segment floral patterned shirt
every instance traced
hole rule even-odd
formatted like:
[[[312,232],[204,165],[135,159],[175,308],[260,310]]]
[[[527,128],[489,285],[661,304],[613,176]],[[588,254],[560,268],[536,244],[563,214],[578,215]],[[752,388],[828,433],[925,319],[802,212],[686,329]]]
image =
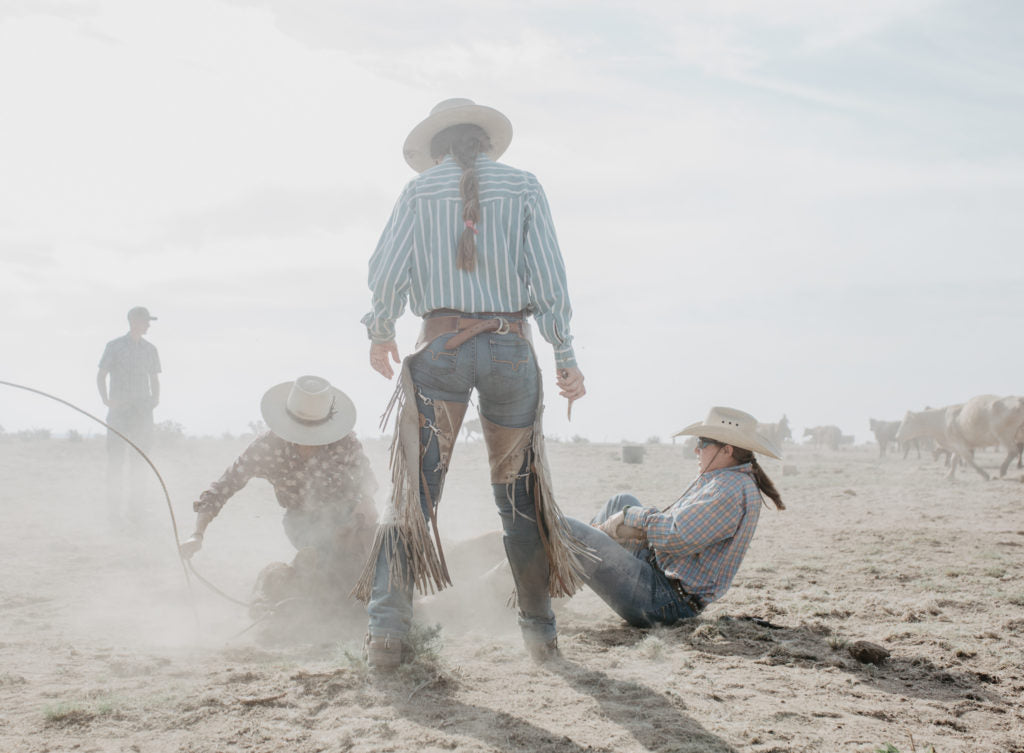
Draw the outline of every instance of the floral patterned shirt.
[[[289,510],[314,512],[319,508],[332,507],[346,519],[360,512],[365,522],[375,524],[377,516],[373,498],[377,483],[361,445],[353,432],[333,443],[317,447],[311,457],[303,458],[298,445],[286,441],[271,432],[258,436],[211,487],[203,492],[193,506],[196,512],[217,515],[231,496],[243,488],[252,477],[263,478],[272,484],[279,504]]]

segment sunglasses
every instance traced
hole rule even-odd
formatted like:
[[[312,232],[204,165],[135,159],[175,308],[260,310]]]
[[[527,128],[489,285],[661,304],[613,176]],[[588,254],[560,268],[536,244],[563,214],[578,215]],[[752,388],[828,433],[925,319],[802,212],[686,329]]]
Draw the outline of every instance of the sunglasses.
[[[701,450],[709,446],[719,446],[723,443],[704,437],[698,437],[696,445],[696,450]]]

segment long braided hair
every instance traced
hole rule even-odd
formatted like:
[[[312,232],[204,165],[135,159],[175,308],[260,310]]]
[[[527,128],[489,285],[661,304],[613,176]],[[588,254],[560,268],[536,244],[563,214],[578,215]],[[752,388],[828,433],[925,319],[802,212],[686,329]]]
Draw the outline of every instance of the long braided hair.
[[[476,263],[476,235],[478,231],[477,224],[480,218],[479,185],[475,168],[477,155],[490,151],[492,144],[485,130],[479,126],[471,124],[458,124],[444,129],[433,137],[430,148],[432,159],[439,160],[450,153],[463,171],[460,183],[460,193],[463,203],[463,213],[462,218],[465,226],[460,237],[457,249],[456,268],[469,272],[474,271]]]
[[[760,465],[754,453],[750,450],[733,446],[733,457],[738,464],[751,463],[754,474],[755,483],[762,494],[772,499],[776,509],[781,510],[785,509],[781,496],[774,484]]]

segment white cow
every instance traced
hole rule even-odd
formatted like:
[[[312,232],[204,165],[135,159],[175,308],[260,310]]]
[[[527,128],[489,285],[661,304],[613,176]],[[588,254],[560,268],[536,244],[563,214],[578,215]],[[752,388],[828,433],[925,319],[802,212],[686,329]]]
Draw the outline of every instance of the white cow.
[[[953,456],[947,478],[953,480],[959,461],[969,465],[987,480],[991,476],[974,461],[974,449],[995,446],[1003,447],[1008,453],[1000,467],[1000,476],[1004,476],[1013,457],[1018,454],[1018,436],[1024,426],[1024,399],[1014,396],[1001,398],[994,395],[980,395],[963,404],[919,413],[908,412],[896,438],[903,441],[919,436],[931,436],[942,446],[952,450]]]
[[[803,435],[805,437],[811,437],[811,443],[816,447],[827,447],[832,450],[837,450],[842,442],[843,435],[839,427],[832,425],[821,426],[805,428]]]

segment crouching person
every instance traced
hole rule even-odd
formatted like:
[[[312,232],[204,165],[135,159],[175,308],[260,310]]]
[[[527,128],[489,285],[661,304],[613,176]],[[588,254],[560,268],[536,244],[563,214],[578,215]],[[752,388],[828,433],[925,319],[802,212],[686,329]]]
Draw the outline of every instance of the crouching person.
[[[645,506],[633,495],[620,494],[610,499],[589,525],[569,517],[571,532],[597,554],[597,559],[583,559],[585,582],[618,614],[634,627],[669,625],[693,617],[726,593],[743,559],[758,523],[763,494],[771,499],[777,509],[784,509],[781,497],[754,454],[761,453],[779,459],[779,451],[757,431],[757,420],[747,413],[728,408],[712,408],[705,421],[689,425],[676,434],[697,436],[699,475],[678,500],[662,510]]]
[[[298,552],[290,565],[271,563],[259,575],[253,603],[254,616],[264,616],[284,601],[292,602],[287,612],[293,620],[305,617],[334,617],[357,606],[347,598],[369,553],[378,520],[373,498],[377,484],[364,451],[352,430],[357,413],[351,400],[322,377],[303,376],[293,382],[286,382],[270,388],[261,399],[261,413],[270,430],[256,438],[215,483],[202,493],[193,506],[197,514],[195,531],[180,547],[182,555],[188,559],[201,549],[206,529],[230,498],[254,477],[268,480],[273,486],[277,500],[284,509],[283,530]]]

